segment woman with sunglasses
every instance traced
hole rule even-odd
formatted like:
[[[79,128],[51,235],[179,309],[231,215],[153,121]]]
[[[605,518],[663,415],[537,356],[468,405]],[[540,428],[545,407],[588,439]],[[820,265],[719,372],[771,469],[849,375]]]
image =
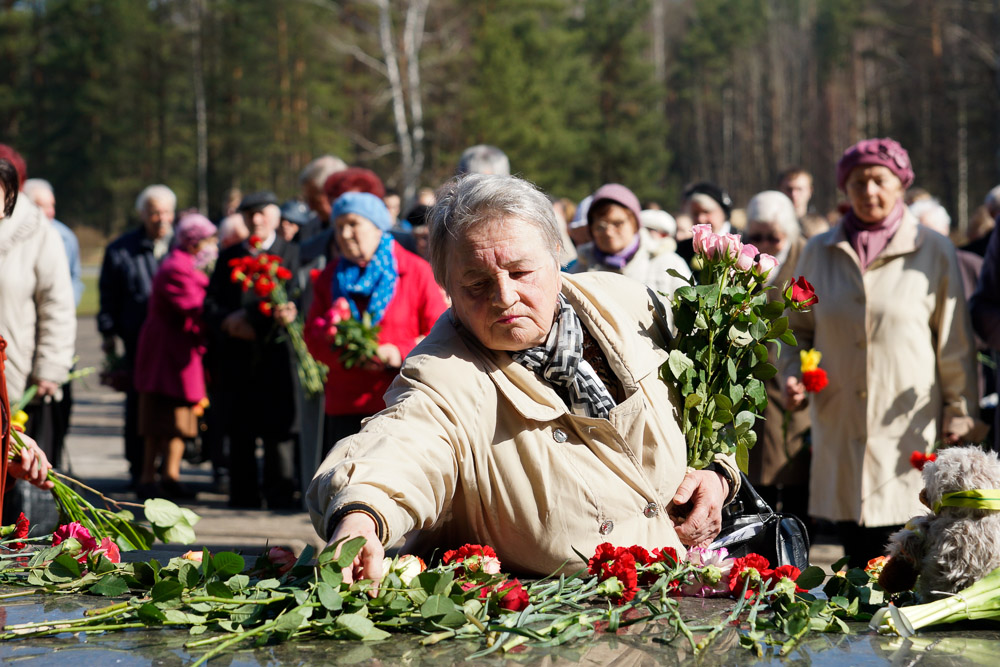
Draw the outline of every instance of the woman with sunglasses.
[[[756,422],[757,444],[751,449],[749,475],[754,486],[767,502],[780,511],[796,515],[808,524],[808,500],[810,453],[803,440],[811,426],[808,411],[793,412],[784,428],[784,383],[776,377],[765,382],[769,401],[762,420]],[[768,292],[769,299],[783,299],[781,287],[795,278],[794,270],[806,241],[801,234],[793,202],[784,194],[774,190],[757,193],[746,207],[747,225],[743,240],[756,246],[760,252],[772,255],[779,260],[778,269],[768,275],[766,282],[778,288]],[[771,364],[777,361],[777,344],[768,344]]]

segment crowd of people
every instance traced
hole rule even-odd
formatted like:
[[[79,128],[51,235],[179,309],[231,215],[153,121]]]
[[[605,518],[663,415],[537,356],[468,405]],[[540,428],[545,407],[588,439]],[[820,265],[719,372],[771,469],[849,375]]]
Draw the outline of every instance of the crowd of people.
[[[216,224],[195,211],[181,211],[170,187],[152,184],[139,192],[134,209],[140,224],[107,245],[100,274],[98,327],[107,359],[104,380],[126,395],[124,449],[137,495],[191,500],[196,493],[179,481],[183,458],[195,440],[234,508],[294,509],[306,503],[320,534],[330,539],[360,534],[370,538],[350,576],[371,576],[387,547],[461,541],[492,543],[515,568],[542,573],[610,538],[657,546],[707,545],[718,531],[720,511],[744,481],[730,457],[720,457],[709,471],[684,470],[684,440],[670,405],[677,399],[656,373],[671,338],[670,297],[699,268],[691,233],[697,224],[734,235],[780,262],[765,281],[778,288],[803,275],[820,296],[812,310],[790,316],[798,349],[768,352],[781,372],[767,383],[769,403],[751,454],[748,479],[773,507],[834,528],[855,564],[879,554],[888,535],[919,511],[920,478],[910,454],[989,437],[979,409],[995,407],[996,389],[991,365],[976,358],[1000,347],[1000,237],[991,231],[1000,208],[1000,186],[989,193],[960,249],[943,205],[918,187],[908,153],[892,139],[869,139],[847,148],[835,169],[844,203],[828,216],[812,208],[812,174],[792,167],[739,207],[719,184],[703,181],[685,187],[677,216],[640,200],[626,184],[606,183],[579,203],[546,195],[515,176],[502,150],[480,144],[463,153],[454,179],[405,203],[373,172],[328,155],[313,160],[299,175],[299,197],[283,201],[272,192],[227,193],[225,213]],[[0,165],[9,164],[22,194],[0,225],[0,333],[8,344],[7,390],[13,398],[36,386],[29,432],[56,466],[67,423],[81,263],[73,232],[56,220],[52,185],[30,178],[17,151],[3,146]],[[279,260],[288,301],[274,305],[268,292],[238,280],[233,267],[260,258]],[[304,391],[286,330],[300,321],[309,353],[328,368],[323,396]],[[336,342],[339,323],[349,318],[378,326],[370,357],[353,364]],[[821,350],[830,386],[811,395],[800,380],[798,350]]]

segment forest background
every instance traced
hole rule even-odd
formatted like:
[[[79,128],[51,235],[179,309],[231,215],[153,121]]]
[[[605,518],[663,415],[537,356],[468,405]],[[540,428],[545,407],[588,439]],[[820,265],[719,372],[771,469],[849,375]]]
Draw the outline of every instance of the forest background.
[[[375,172],[408,198],[421,186],[436,186],[452,174],[462,149],[477,142],[498,145],[509,155],[513,171],[555,195],[580,199],[606,181],[623,182],[645,199],[676,211],[683,184],[707,178],[725,186],[740,207],[757,191],[775,186],[779,170],[798,164],[816,174],[816,205],[822,212],[836,205],[835,163],[845,147],[866,136],[893,136],[909,149],[920,185],[942,200],[960,227],[1000,176],[1000,0],[289,0],[0,0],[0,138],[25,154],[31,174],[52,181],[59,199],[61,220],[113,233],[127,226],[136,194],[146,183],[165,182],[178,193],[180,208],[195,207],[217,217],[228,189],[273,189],[283,198],[298,194],[297,173],[313,157],[329,152]]]

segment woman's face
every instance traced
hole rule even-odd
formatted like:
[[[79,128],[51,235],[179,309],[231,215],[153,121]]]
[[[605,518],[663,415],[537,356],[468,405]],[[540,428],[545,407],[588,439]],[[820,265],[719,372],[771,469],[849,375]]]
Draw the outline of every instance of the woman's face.
[[[787,237],[781,229],[780,225],[763,221],[752,221],[748,223],[746,234],[744,236],[745,240],[757,247],[760,252],[776,256],[782,252],[787,244]]]
[[[903,195],[902,181],[888,168],[880,165],[860,165],[851,171],[845,184],[845,189],[855,215],[864,222],[872,224],[880,222],[886,218]]]
[[[693,225],[710,224],[714,233],[721,233],[726,222],[726,215],[724,209],[708,197],[698,197],[690,199],[687,205],[688,214],[692,221]]]
[[[354,213],[347,213],[336,218],[335,223],[339,254],[345,259],[360,266],[365,266],[373,257],[381,241],[383,233],[376,225],[366,218]]]
[[[0,183],[0,221],[6,217],[6,191],[3,185]]]
[[[538,228],[518,217],[500,222],[482,225],[473,229],[455,242],[450,254],[454,259],[448,269],[446,288],[452,300],[452,310],[459,321],[486,347],[494,350],[515,351],[537,346],[544,342],[553,323],[561,282],[557,264]]]
[[[636,221],[632,212],[623,206],[616,204],[609,204],[601,208],[594,216],[594,220],[590,227],[591,234],[598,249],[607,254],[616,254],[622,251],[632,243],[638,230]]]

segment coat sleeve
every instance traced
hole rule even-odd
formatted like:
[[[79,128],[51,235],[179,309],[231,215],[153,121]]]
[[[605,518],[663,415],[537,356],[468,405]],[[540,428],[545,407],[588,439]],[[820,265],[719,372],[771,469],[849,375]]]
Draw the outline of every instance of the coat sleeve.
[[[931,324],[936,342],[937,372],[942,394],[942,432],[968,436],[977,422],[978,410],[977,387],[977,373],[975,367],[975,348],[972,328],[957,260],[954,249],[950,245],[945,248],[943,262],[942,279],[938,282],[937,305]]]
[[[98,329],[103,336],[110,336],[120,334],[117,328],[123,300],[124,281],[120,265],[119,253],[113,243],[105,251],[99,278],[99,311],[97,319]]]
[[[307,492],[307,505],[315,528],[324,539],[328,539],[334,528],[330,523],[340,512],[353,507],[363,507],[381,520],[383,545],[394,545],[411,530],[432,528],[446,512],[454,496],[459,475],[459,451],[469,449],[469,436],[461,424],[465,422],[439,393],[421,379],[422,366],[441,362],[429,354],[422,354],[408,360],[386,395],[387,408],[366,423],[361,432],[338,443],[318,470]]]
[[[34,380],[45,380],[63,384],[73,363],[76,334],[76,319],[73,289],[63,243],[55,229],[47,224],[43,229],[43,239],[35,268],[36,278],[35,300],[37,311],[37,341],[32,371]]]
[[[971,298],[970,305],[973,326],[977,334],[994,350],[1000,350],[1000,232],[994,229],[989,242],[978,284],[975,292]]]

